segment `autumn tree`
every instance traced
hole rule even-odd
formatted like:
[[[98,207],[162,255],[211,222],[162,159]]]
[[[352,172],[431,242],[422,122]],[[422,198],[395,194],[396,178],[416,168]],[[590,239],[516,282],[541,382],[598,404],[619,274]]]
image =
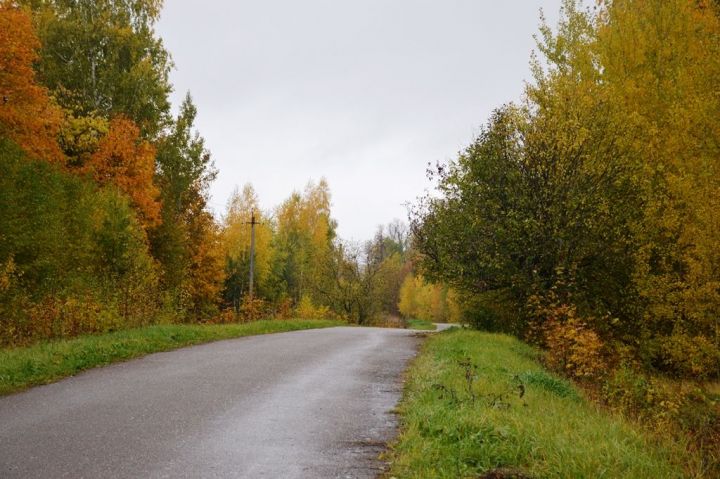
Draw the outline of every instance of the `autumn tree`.
[[[273,225],[270,218],[261,210],[256,192],[251,184],[246,184],[241,191],[236,188],[229,200],[224,220],[223,237],[226,260],[225,301],[237,311],[249,289],[249,270],[251,234],[249,222],[253,213],[258,224],[255,228],[254,287],[255,294],[261,297],[267,297],[272,293],[268,291],[268,283],[270,276],[271,261],[273,254],[271,247],[273,236]]]
[[[110,122],[108,132],[98,143],[96,150],[85,164],[81,168],[82,172],[90,174],[99,185],[114,185],[130,197],[142,220],[143,224],[146,228],[157,224],[160,220],[160,204],[158,200],[159,192],[153,181],[155,170],[155,148],[147,141],[140,139],[139,130],[132,121],[122,117],[117,117]]]
[[[103,0],[23,0],[19,2],[31,8],[43,46],[37,66],[40,79],[53,93],[62,107],[76,116],[98,115],[108,118],[123,115],[137,124],[144,138],[157,136],[169,118],[169,95],[171,88],[168,77],[172,62],[160,39],[155,36],[154,26],[159,16],[162,2],[158,0],[129,0],[125,1]]]
[[[183,288],[188,297],[188,303],[181,305],[193,314],[192,319],[201,320],[211,318],[217,313],[221,298],[225,277],[225,258],[220,228],[212,214],[200,203],[193,203],[187,215],[189,261],[187,273],[187,281]]]
[[[0,3],[0,165],[3,195],[0,205],[0,311],[3,342],[16,343],[44,337],[72,335],[144,324],[154,320],[159,306],[172,309],[178,319],[205,319],[216,313],[224,278],[224,252],[219,227],[207,207],[208,186],[215,174],[210,157],[193,126],[196,110],[188,94],[177,119],[169,118],[169,56],[153,30],[162,3],[153,0],[113,1],[30,0]],[[17,143],[28,156],[16,149]],[[154,258],[149,253],[149,238]]]
[[[403,317],[407,319],[419,319],[434,322],[461,322],[463,311],[455,291],[443,285],[428,283],[419,275],[410,274],[405,277],[400,289],[398,307]]]
[[[396,316],[400,313],[398,306],[401,286],[406,276],[411,273],[412,266],[407,225],[396,220],[386,225],[380,225],[373,239],[365,244],[366,266],[366,274],[372,274],[373,287],[371,295],[377,303],[377,309],[390,316]]]
[[[271,262],[271,280],[276,298],[284,293],[297,303],[305,295],[315,298],[318,287],[326,278],[319,274],[322,265],[326,262],[332,251],[332,242],[335,236],[335,223],[330,214],[330,192],[327,182],[323,179],[317,184],[309,183],[302,194],[295,192],[276,209],[276,234],[272,245],[273,255]]]
[[[720,367],[720,340],[716,321],[720,313],[720,272],[717,267],[720,262],[720,152],[720,129],[716,120],[720,112],[720,99],[717,95],[717,79],[720,72],[720,23],[717,7],[705,1],[691,2],[679,0],[644,2],[626,0],[613,3],[598,22],[595,48],[603,66],[605,85],[626,120],[625,144],[631,155],[642,162],[642,173],[637,184],[643,196],[643,220],[635,229],[639,245],[636,251],[633,278],[638,296],[638,316],[643,355],[656,367],[689,375],[716,375]]]
[[[385,266],[383,262],[374,260],[372,250],[366,245],[361,245],[346,241],[336,240],[330,253],[326,258],[319,271],[323,280],[315,284],[315,290],[320,303],[327,306],[339,316],[349,321],[362,325],[372,324],[383,319],[383,315],[390,312],[383,309],[383,287],[387,285],[384,280]]]
[[[543,25],[537,45],[545,60],[533,62],[534,81],[528,86],[524,103],[499,109],[475,142],[452,163],[436,168],[439,195],[426,197],[417,210],[413,225],[424,273],[432,280],[445,281],[476,297],[491,292],[526,321],[544,322],[547,318],[577,316],[606,341],[626,343],[648,367],[695,376],[716,375],[720,367],[720,352],[716,324],[720,301],[717,290],[719,186],[716,118],[719,105],[716,90],[720,29],[716,10],[705,2],[621,0],[601,3],[596,10],[585,10],[568,0],[557,32]]]
[[[411,272],[412,266],[408,257],[406,228],[397,220],[386,227],[380,226],[373,240],[361,244],[335,239],[328,255],[320,265],[319,276],[322,280],[314,282],[314,287],[321,304],[329,306],[332,311],[350,321],[360,324],[396,324],[399,319],[398,300],[403,279]]]
[[[119,327],[149,321],[157,306],[156,294],[158,282],[158,267],[150,255],[145,232],[134,209],[125,196],[112,189],[107,189],[98,194],[98,205],[100,212],[94,234],[95,247],[92,251],[96,257],[97,271],[100,275],[104,298],[111,298],[119,316]]]
[[[142,324],[156,312],[156,266],[149,254],[143,225],[154,224],[158,214],[157,191],[152,182],[154,171],[154,147],[139,138],[139,131],[131,121],[119,117],[110,122],[104,118],[79,118],[63,115],[50,99],[46,89],[36,84],[33,63],[40,60],[35,51],[41,46],[33,31],[29,12],[5,1],[0,6],[0,138],[0,165],[3,193],[0,208],[0,261],[4,285],[0,300],[0,343],[17,344],[41,338],[82,334]],[[13,143],[19,145],[29,157],[17,150]]]
[[[194,128],[197,111],[188,92],[172,125],[159,139],[157,149],[157,168],[155,180],[160,189],[162,223],[150,233],[153,252],[163,266],[163,282],[170,296],[170,300],[176,310],[206,310],[218,302],[224,276],[222,263],[224,259],[219,229],[207,208],[208,189],[216,174],[210,153],[205,147],[204,140]]]
[[[84,167],[88,164],[93,156],[97,152],[100,143],[108,134],[110,127],[110,120],[101,116],[93,114],[86,116],[75,116],[68,112],[64,117],[58,136],[58,142],[65,156],[63,163],[67,169],[77,172],[82,172]]]
[[[38,58],[38,50],[41,44],[36,35],[28,12],[15,6],[14,2],[4,1],[0,2],[0,137],[9,138],[19,145],[32,157],[54,162],[62,162],[63,158],[56,139],[62,117],[59,109],[50,99],[46,88],[37,84],[33,64]]]
[[[63,337],[142,325],[152,320],[157,311],[157,273],[155,263],[149,254],[144,232],[127,197],[112,185],[100,189],[92,181],[66,172],[56,165],[27,158],[18,147],[5,140],[0,140],[0,235],[0,277],[4,279],[0,289],[0,344],[20,344],[51,337]]]

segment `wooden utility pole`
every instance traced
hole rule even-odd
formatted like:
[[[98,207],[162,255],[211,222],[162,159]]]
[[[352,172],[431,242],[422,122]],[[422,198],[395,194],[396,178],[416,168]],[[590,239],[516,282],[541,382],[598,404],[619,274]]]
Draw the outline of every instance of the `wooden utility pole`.
[[[251,212],[251,219],[249,223],[251,227],[250,257],[249,258],[249,296],[252,301],[253,297],[254,275],[255,244],[255,225],[260,224],[255,220],[254,209]]]

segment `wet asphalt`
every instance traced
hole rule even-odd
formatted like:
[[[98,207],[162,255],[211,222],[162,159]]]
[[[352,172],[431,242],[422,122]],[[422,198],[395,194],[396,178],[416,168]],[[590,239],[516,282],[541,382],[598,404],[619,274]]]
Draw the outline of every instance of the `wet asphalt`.
[[[143,358],[85,372],[77,376],[0,399],[0,478],[375,478],[385,467],[378,457],[397,430],[396,419],[392,410],[401,396],[401,376],[421,340],[415,332],[393,329],[341,327],[240,338],[150,355]]]

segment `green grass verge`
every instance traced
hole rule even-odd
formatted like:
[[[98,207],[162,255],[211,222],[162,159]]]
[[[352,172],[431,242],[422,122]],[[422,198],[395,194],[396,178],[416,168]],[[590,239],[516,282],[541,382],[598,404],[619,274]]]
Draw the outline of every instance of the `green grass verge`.
[[[186,346],[218,340],[270,333],[337,326],[345,323],[322,320],[267,320],[241,324],[205,325],[158,325],[100,335],[83,336],[78,338],[40,343],[27,347],[0,350],[0,395],[15,392],[34,385],[45,384],[90,368],[138,357],[146,354],[174,349]]]
[[[573,385],[543,369],[537,361],[538,354],[534,349],[509,336],[469,331],[452,330],[429,337],[408,373],[404,395],[398,409],[402,424],[402,432],[387,454],[392,466],[388,477],[407,478],[614,478],[683,478],[684,447],[680,444],[671,444],[643,434],[629,422],[605,412],[585,399]]]
[[[418,330],[435,330],[436,326],[432,322],[424,320],[414,319],[408,319],[407,322],[407,329]]]

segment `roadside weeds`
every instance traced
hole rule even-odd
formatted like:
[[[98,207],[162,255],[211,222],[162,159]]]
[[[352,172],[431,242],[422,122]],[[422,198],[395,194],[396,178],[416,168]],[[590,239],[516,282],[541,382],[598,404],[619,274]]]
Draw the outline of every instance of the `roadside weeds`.
[[[619,478],[652,477],[675,478],[686,477],[688,460],[683,445],[644,434],[633,424],[607,412],[588,401],[575,386],[541,367],[536,350],[509,336],[457,330],[429,335],[407,373],[403,398],[397,409],[401,426],[400,434],[383,456],[391,465],[385,478],[491,478],[580,477]]]

